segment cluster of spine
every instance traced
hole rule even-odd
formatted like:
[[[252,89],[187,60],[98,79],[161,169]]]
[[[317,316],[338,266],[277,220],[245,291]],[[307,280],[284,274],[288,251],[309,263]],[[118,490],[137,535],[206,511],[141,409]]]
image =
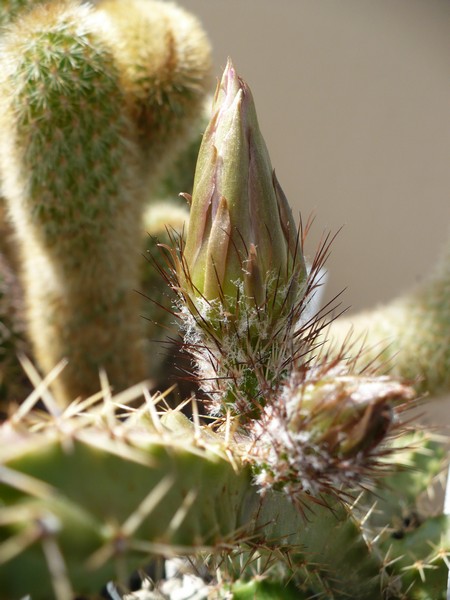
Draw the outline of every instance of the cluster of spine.
[[[144,564],[150,554],[192,553],[202,548],[213,548],[232,536],[239,527],[239,510],[249,479],[249,473],[239,465],[238,457],[232,465],[226,455],[227,446],[212,434],[207,436],[185,421],[179,412],[160,417],[156,405],[158,398],[153,398],[145,391],[146,401],[140,410],[125,409],[127,404],[142,395],[142,385],[112,398],[105,379],[102,401],[95,397],[69,405],[62,414],[58,412],[54,399],[43,384],[39,387],[47,411],[32,410],[40,391],[29,397],[14,416],[1,426],[0,509],[0,589],[5,600],[17,600],[30,592],[34,600],[47,599],[70,600],[77,594],[95,594],[110,579],[126,579],[133,569]]]
[[[141,289],[141,252],[144,246],[144,212],[151,185],[155,186],[162,167],[166,166],[191,133],[194,114],[199,111],[210,82],[209,45],[196,19],[169,3],[133,1],[126,3],[126,20],[121,2],[103,2],[95,7],[71,0],[33,5],[19,14],[1,34],[0,123],[1,138],[0,164],[2,191],[15,232],[22,260],[22,280],[27,306],[28,331],[36,359],[46,374],[63,358],[70,362],[58,383],[57,396],[63,404],[80,394],[85,397],[97,389],[99,368],[105,368],[117,390],[148,377],[151,368],[144,350],[145,325],[140,316],[140,299],[135,290]]]
[[[0,482],[0,587],[4,600],[18,600],[30,593],[32,600],[72,600],[76,597],[94,598],[106,582],[112,598],[151,600],[187,597],[192,588],[200,597],[213,599],[260,597],[285,598],[329,598],[444,600],[450,541],[444,533],[448,517],[428,516],[419,502],[442,467],[444,449],[424,435],[398,442],[412,447],[399,453],[400,469],[394,467],[374,494],[366,492],[353,507],[324,495],[322,504],[310,504],[305,516],[284,494],[269,489],[262,497],[253,483],[252,469],[241,458],[251,441],[232,441],[212,427],[189,421],[180,411],[166,409],[163,396],[151,396],[141,385],[113,396],[104,376],[102,392],[95,397],[72,403],[61,414],[48,388],[49,380],[40,382],[18,411],[0,426]],[[148,581],[138,593],[126,593],[128,578],[133,569],[147,567],[153,556],[165,562],[161,581]],[[23,364],[33,380],[37,376],[28,363]],[[140,408],[127,407],[142,397]],[[38,399],[44,403],[45,410],[35,408]],[[407,515],[416,519],[405,525]]]

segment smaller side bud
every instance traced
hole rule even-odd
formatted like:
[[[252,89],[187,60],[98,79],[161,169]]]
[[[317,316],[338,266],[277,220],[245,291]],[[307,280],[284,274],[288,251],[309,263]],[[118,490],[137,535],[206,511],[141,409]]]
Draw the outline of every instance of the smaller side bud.
[[[382,441],[390,429],[394,418],[392,403],[401,400],[405,400],[405,395],[409,397],[412,391],[404,385],[384,377],[365,377],[353,375],[347,375],[308,384],[294,395],[289,405],[289,429],[294,432],[308,431],[311,443],[323,447],[332,455],[347,458],[369,453]]]
[[[256,480],[263,490],[272,488],[285,490],[294,501],[302,501],[308,494],[316,498],[325,493],[339,497],[344,496],[359,486],[367,485],[376,473],[382,470],[381,458],[389,454],[389,449],[385,442],[399,425],[396,415],[397,407],[410,402],[415,396],[413,388],[388,378],[350,374],[342,367],[330,369],[328,373],[309,374],[302,382],[297,380],[303,376],[295,372],[281,390],[279,396],[265,407],[261,419],[248,425],[257,442],[250,454],[255,466]]]

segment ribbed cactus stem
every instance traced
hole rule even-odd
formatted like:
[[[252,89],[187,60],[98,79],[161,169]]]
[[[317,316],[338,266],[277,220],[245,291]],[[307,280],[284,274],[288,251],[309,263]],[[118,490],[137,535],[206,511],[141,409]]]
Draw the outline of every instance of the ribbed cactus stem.
[[[53,591],[56,585],[54,564],[42,548],[49,543],[64,565],[59,575],[66,589],[82,594],[94,593],[110,578],[120,577],[120,565],[127,573],[148,560],[149,555],[197,554],[203,550],[220,554],[234,548],[237,553],[253,548],[269,556],[277,548],[291,566],[292,576],[296,576],[295,565],[304,565],[310,561],[316,582],[313,587],[332,589],[336,598],[345,597],[349,583],[359,599],[378,599],[380,563],[365,542],[357,524],[343,506],[334,504],[334,508],[312,505],[306,520],[283,493],[269,492],[262,497],[252,483],[251,470],[241,461],[242,448],[207,428],[192,424],[179,412],[166,412],[159,416],[156,401],[145,392],[147,402],[137,411],[124,412],[124,404],[134,397],[130,390],[129,396],[109,397],[86,413],[87,403],[75,403],[52,422],[47,415],[23,410],[0,427],[0,494],[2,501],[0,512],[0,586],[3,600],[12,600],[32,592],[33,600],[48,600],[53,594],[60,600],[67,597]],[[115,417],[116,405],[121,405],[122,415]],[[333,544],[328,541],[330,529],[333,533]]]

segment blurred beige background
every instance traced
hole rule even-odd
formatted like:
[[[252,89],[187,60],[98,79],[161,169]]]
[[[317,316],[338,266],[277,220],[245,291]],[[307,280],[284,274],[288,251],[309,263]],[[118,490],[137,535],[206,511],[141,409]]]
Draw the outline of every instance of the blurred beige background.
[[[337,240],[329,263],[330,277],[326,295],[330,297],[345,287],[344,304],[355,310],[389,299],[425,276],[436,257],[450,225],[450,114],[450,1],[444,0],[182,0],[178,3],[195,13],[202,21],[212,40],[216,71],[218,77],[230,54],[238,71],[249,83],[255,96],[261,127],[280,181],[295,211],[301,210],[304,218],[313,212],[317,218],[308,246],[311,255],[323,230],[344,227]]]

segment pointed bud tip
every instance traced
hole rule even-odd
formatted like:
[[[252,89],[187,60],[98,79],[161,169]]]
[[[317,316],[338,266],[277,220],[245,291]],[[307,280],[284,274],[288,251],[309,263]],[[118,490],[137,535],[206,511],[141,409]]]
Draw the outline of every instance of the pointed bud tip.
[[[241,77],[239,77],[230,57],[229,57],[225,68],[222,77],[222,82],[227,89],[233,88],[237,86],[241,87],[245,85]]]
[[[224,70],[223,77],[228,77],[235,78],[236,76],[236,71],[232,62],[231,57],[228,57],[226,66]]]
[[[221,111],[222,111],[230,106],[238,94],[245,95],[248,91],[248,87],[238,74],[230,58],[229,57],[221,78],[217,86],[213,103],[213,111],[220,107]]]

